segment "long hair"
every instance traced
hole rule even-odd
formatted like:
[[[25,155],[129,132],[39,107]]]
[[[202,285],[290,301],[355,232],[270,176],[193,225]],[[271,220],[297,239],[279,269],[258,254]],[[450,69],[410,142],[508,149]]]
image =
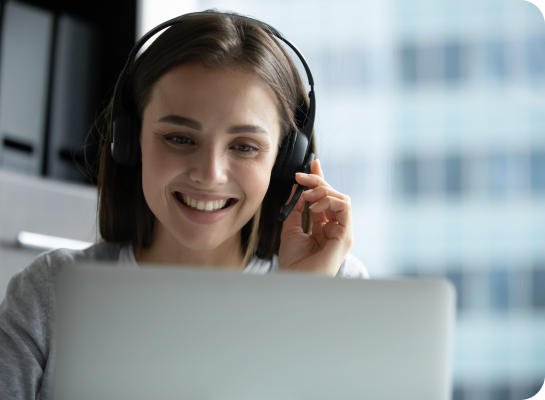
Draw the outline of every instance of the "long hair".
[[[162,76],[174,68],[186,63],[198,63],[211,68],[238,68],[255,74],[273,90],[276,96],[281,128],[280,144],[289,131],[298,127],[295,118],[297,107],[308,106],[308,97],[296,67],[289,55],[273,36],[252,22],[236,18],[236,14],[217,13],[199,14],[167,29],[136,59],[129,73],[132,111],[141,121],[144,110],[149,103],[153,87]],[[98,179],[99,203],[99,222],[100,234],[104,240],[112,242],[131,241],[135,247],[144,248],[151,246],[155,218],[145,200],[142,187],[142,167],[123,167],[114,161],[110,153],[109,130],[110,105],[102,115],[100,168]],[[284,182],[271,179],[269,187],[261,205],[255,214],[242,229],[241,238],[246,264],[255,254],[260,258],[271,259],[274,254],[278,254],[282,224],[278,219],[280,209],[288,199],[294,182]],[[303,214],[303,230],[308,233],[311,228],[310,212],[306,205]],[[310,144],[314,153],[316,147],[314,141]]]

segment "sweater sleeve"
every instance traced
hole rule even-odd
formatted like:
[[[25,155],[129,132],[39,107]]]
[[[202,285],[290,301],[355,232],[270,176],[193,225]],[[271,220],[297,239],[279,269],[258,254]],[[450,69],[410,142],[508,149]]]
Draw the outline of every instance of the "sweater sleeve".
[[[114,262],[118,260],[120,249],[126,244],[103,242],[84,250],[57,249],[42,254],[28,267],[11,278],[4,300],[0,305],[0,399],[21,400],[37,399],[46,400],[50,399],[52,384],[53,361],[50,352],[56,306],[54,281],[62,268],[76,261],[105,261]]]
[[[49,314],[51,277],[47,255],[42,255],[29,266],[14,276],[9,283],[5,297],[0,306],[0,398],[18,400],[36,399],[40,392],[43,377],[47,363],[51,333],[51,327]]]

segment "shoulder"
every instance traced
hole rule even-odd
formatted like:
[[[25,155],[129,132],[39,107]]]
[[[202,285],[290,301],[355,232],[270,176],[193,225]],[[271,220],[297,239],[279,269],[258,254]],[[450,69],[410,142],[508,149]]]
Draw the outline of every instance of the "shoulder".
[[[79,261],[93,260],[102,261],[111,261],[116,260],[119,256],[119,251],[124,245],[120,243],[110,243],[104,242],[92,246],[87,249],[83,250],[55,249],[41,254],[27,267],[13,276],[9,283],[4,301],[0,304],[0,315],[4,315],[8,309],[18,309],[26,314],[40,313],[43,317],[43,312],[38,310],[47,304],[51,295],[50,291],[53,279],[61,268],[74,262]],[[29,318],[33,315],[25,315]]]
[[[348,253],[341,265],[337,274],[337,277],[348,278],[356,278],[369,279],[369,275],[367,270],[361,261],[352,254]]]
[[[114,261],[118,259],[120,251],[124,244],[122,243],[115,243],[103,242],[82,250],[56,249],[40,254],[29,266],[13,276],[8,286],[6,298],[8,294],[32,291],[41,291],[40,286],[47,286],[60,269],[65,266],[77,261]]]
[[[37,257],[30,265],[12,277],[7,288],[6,295],[0,305],[0,359],[6,362],[10,369],[0,369],[0,397],[8,392],[11,398],[33,398],[42,389],[47,390],[51,363],[47,363],[52,337],[52,331],[55,297],[54,278],[62,268],[76,261],[112,261],[117,259],[123,244],[104,242],[83,250],[58,249],[46,252]]]
[[[65,266],[77,261],[93,260],[102,261],[112,261],[118,257],[120,248],[124,245],[117,243],[109,243],[103,242],[84,250],[55,249],[41,254],[27,267],[13,276],[8,285],[5,298],[0,305],[0,324],[5,324],[11,317],[34,325],[27,328],[40,330],[44,328],[49,312],[48,308],[53,300],[53,281],[60,270]]]

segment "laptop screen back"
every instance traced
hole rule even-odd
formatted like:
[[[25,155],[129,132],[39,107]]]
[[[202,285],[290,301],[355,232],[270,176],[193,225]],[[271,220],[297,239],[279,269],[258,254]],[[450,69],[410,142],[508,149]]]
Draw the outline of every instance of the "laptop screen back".
[[[364,399],[445,400],[451,397],[451,350],[454,315],[454,289],[444,281],[425,281],[413,280],[383,281],[346,280],[307,275],[290,274],[248,275],[214,270],[150,267],[135,269],[111,265],[69,266],[60,273],[57,283],[58,308],[54,352],[54,399],[181,399],[240,400],[273,399],[277,400]]]

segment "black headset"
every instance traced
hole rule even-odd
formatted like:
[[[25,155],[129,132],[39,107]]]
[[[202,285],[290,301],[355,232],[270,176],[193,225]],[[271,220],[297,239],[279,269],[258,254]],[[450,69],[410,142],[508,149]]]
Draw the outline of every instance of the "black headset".
[[[298,131],[291,130],[283,140],[272,171],[272,178],[277,180],[294,182],[295,172],[310,172],[310,164],[315,156],[310,150],[312,139],[315,114],[315,106],[314,83],[310,69],[304,57],[295,45],[286,39],[278,30],[267,24],[251,18],[233,14],[212,12],[205,11],[186,14],[164,22],[151,30],[139,39],[131,51],[125,66],[118,79],[114,92],[111,114],[110,129],[111,155],[118,164],[126,166],[136,166],[140,161],[140,122],[137,117],[126,104],[129,97],[126,93],[126,82],[132,65],[139,51],[152,36],[165,29],[195,16],[204,15],[221,15],[255,24],[282,41],[292,49],[299,58],[306,72],[310,86],[308,110],[305,105],[298,107],[295,117]],[[304,188],[299,184],[297,189],[290,202],[281,209],[279,216],[279,221],[284,221],[290,214],[301,195]]]

